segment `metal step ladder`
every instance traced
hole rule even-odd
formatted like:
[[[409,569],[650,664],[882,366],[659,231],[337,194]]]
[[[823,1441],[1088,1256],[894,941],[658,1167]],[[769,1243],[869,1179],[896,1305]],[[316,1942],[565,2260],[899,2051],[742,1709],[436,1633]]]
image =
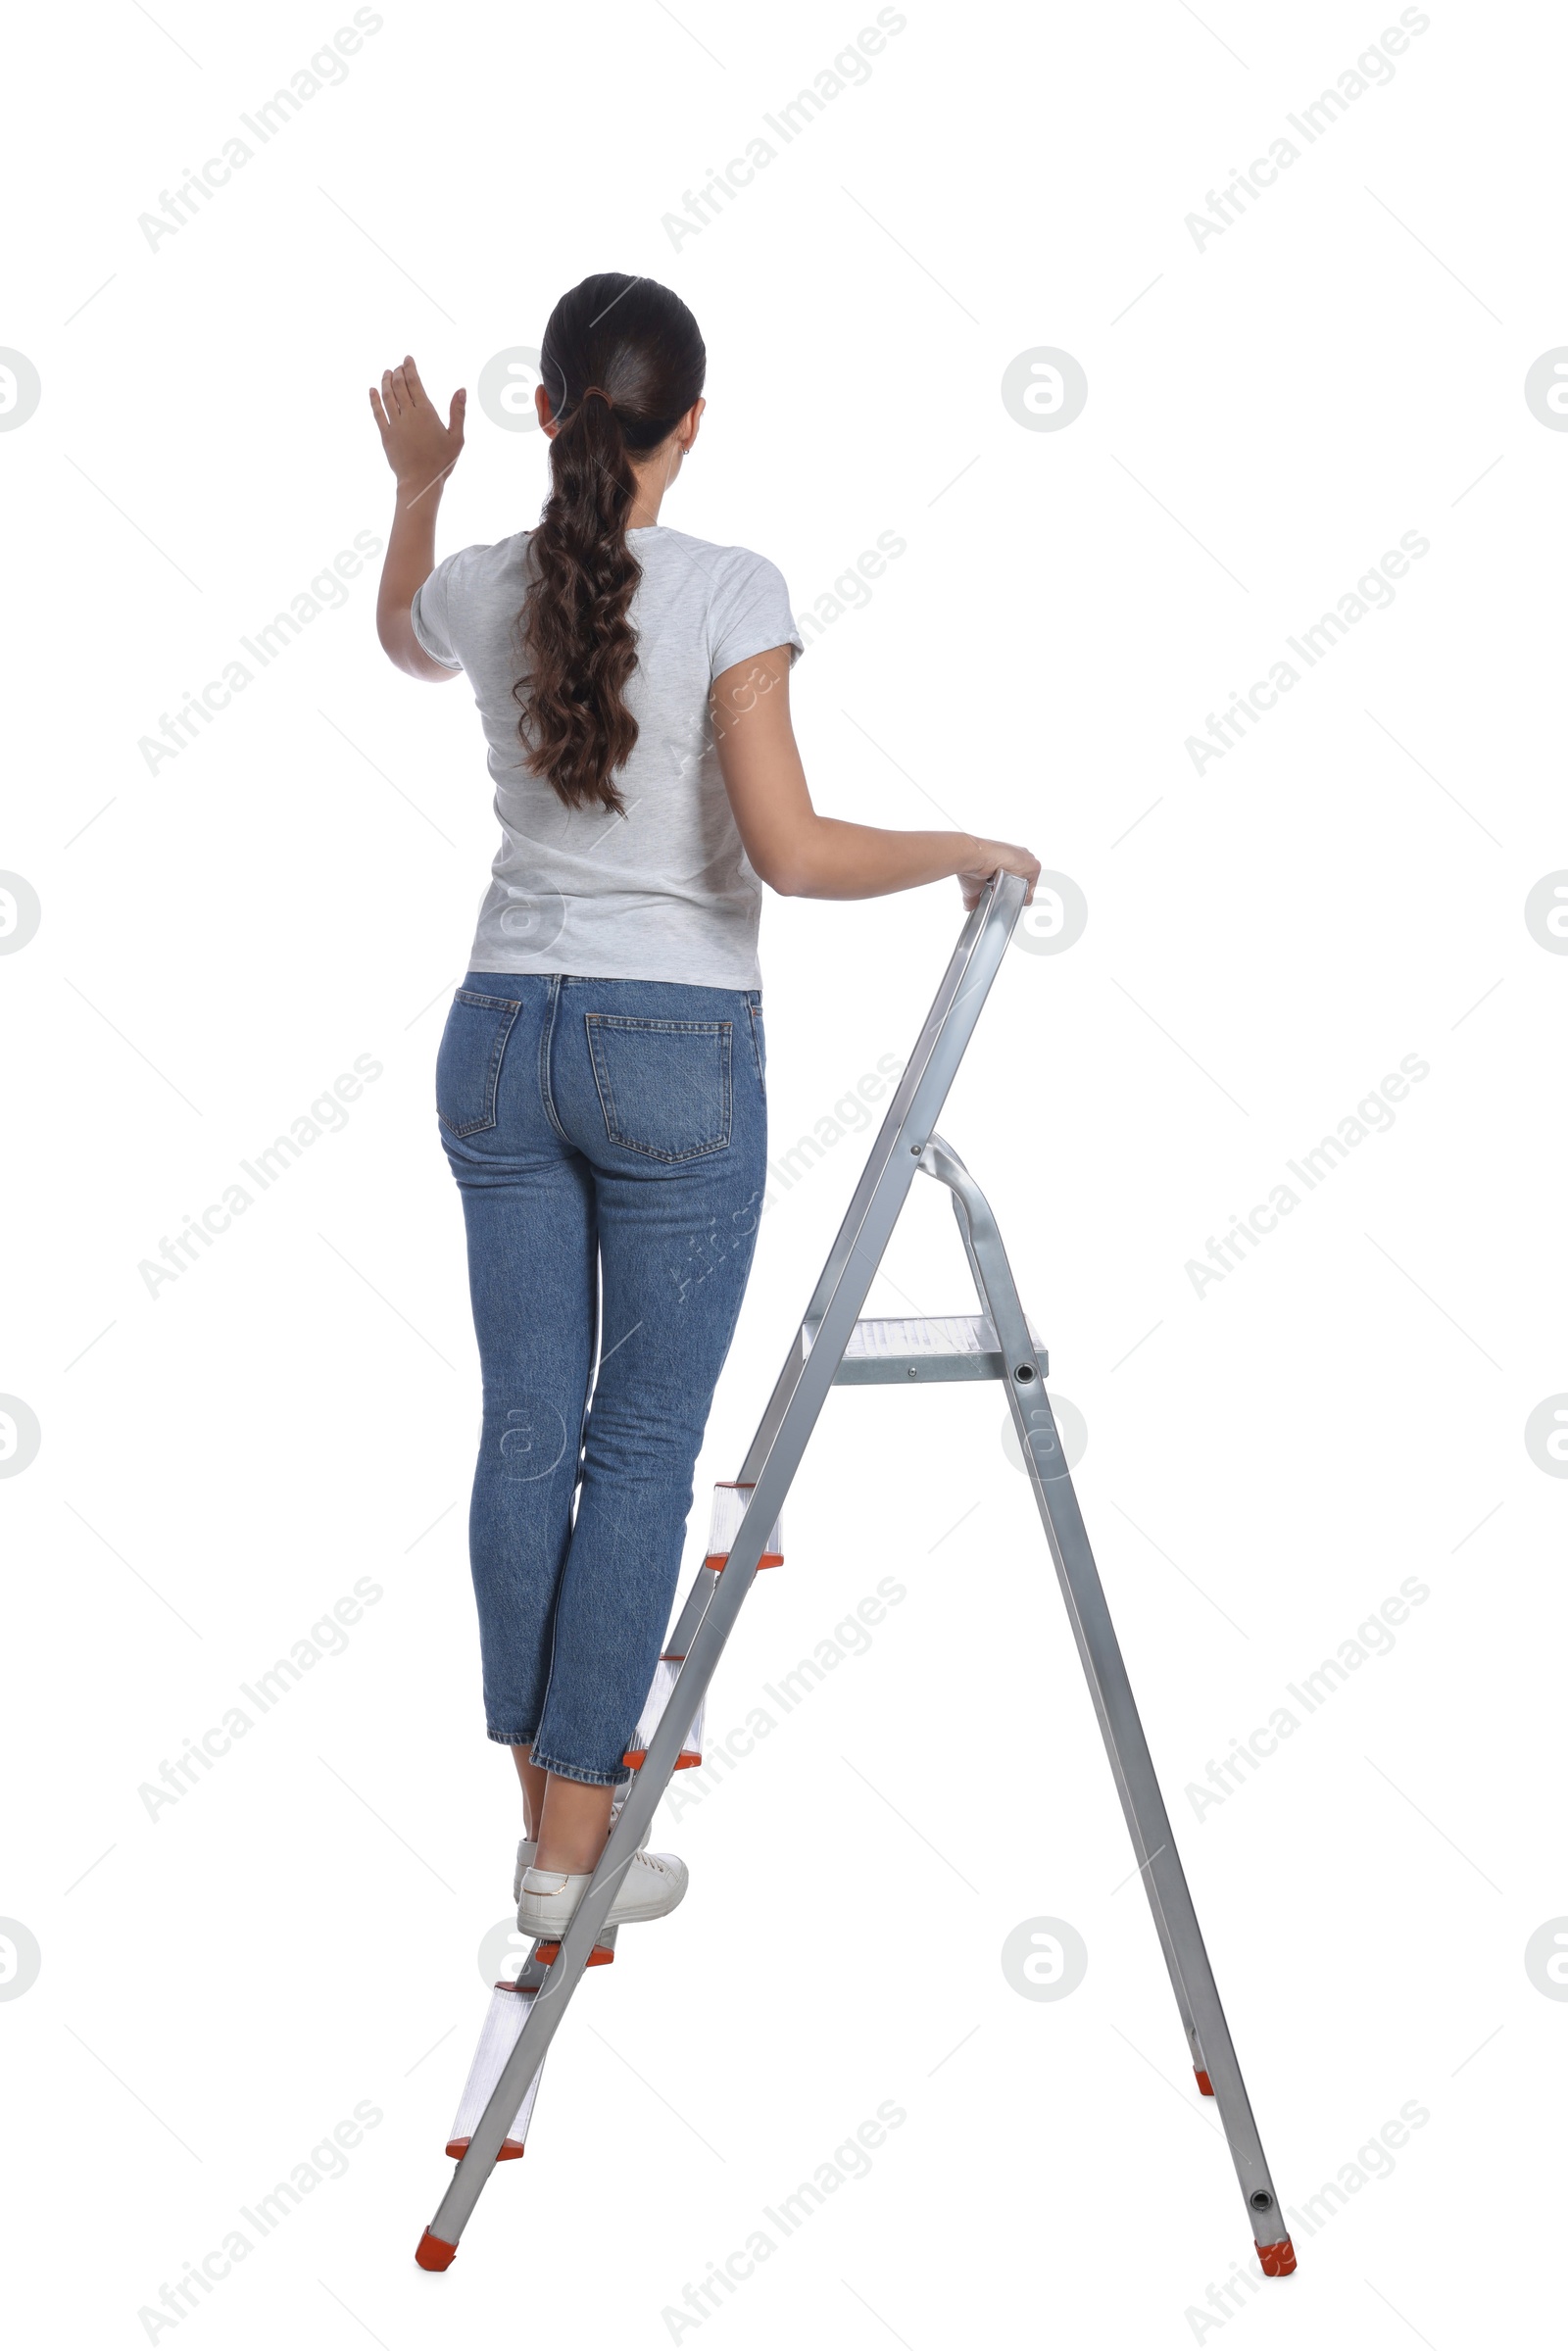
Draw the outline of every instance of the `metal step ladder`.
[[[709,1685],[755,1574],[781,1561],[779,1515],[830,1386],[991,1379],[1003,1382],[1174,1990],[1200,2092],[1215,2098],[1264,2275],[1284,2277],[1297,2268],[1046,1392],[1047,1355],[1022,1307],[989,1203],[956,1152],[933,1129],[1024,904],[1022,879],[996,874],[968,917],[737,1479],[716,1489],[710,1545],[673,1629],[629,1757],[639,1765],[618,1798],[608,1842],[564,1936],[535,1945],[514,1982],[498,1985],[448,2148],[458,2167],[415,2256],[425,2270],[446,2270],[495,2162],[519,2154],[546,2054],[586,1968],[612,1958],[616,1931],[604,1928],[615,1892],[674,1770],[700,1760],[702,1716]],[[947,1185],[983,1312],[929,1321],[858,1317],[916,1172]]]

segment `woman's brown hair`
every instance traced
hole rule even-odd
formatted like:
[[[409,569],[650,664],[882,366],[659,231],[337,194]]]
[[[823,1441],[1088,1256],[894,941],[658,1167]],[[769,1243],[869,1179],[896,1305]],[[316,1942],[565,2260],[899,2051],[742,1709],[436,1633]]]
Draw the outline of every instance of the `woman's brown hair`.
[[[559,428],[550,444],[552,489],[529,546],[531,578],[518,625],[526,674],[514,686],[527,771],[547,779],[564,805],[626,810],[613,777],[636,744],[638,728],[623,696],[637,660],[637,640],[627,612],[642,571],[625,536],[637,487],[630,457],[658,448],[703,392],[707,352],[692,313],[673,293],[648,278],[608,271],[585,278],[558,302],[547,323],[541,350],[541,380]]]

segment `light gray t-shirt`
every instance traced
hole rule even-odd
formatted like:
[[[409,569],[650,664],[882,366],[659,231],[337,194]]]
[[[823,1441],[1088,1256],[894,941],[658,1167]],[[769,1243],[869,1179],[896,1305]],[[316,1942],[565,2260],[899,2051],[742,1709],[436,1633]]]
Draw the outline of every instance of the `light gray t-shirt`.
[[[761,986],[757,945],[762,887],[745,853],[723,786],[708,704],[712,677],[758,654],[788,643],[792,663],[803,650],[782,574],[770,562],[742,548],[716,546],[658,524],[626,534],[643,572],[628,611],[639,656],[624,698],[640,728],[634,750],[614,777],[628,811],[623,817],[600,806],[568,810],[548,781],[526,772],[513,687],[521,673],[517,622],[528,585],[529,533],[466,549],[440,562],[412,600],[413,633],[432,659],[467,673],[483,724],[502,841],[479,915],[468,967],[486,972],[540,971],[750,989]]]

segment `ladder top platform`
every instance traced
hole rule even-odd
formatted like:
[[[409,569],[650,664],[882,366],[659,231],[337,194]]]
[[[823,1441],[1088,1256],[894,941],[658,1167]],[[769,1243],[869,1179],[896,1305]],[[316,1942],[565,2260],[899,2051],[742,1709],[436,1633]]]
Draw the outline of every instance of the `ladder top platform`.
[[[911,1381],[1002,1380],[1008,1372],[989,1314],[929,1318],[870,1318],[857,1321],[834,1377],[834,1385],[903,1384]],[[1041,1378],[1049,1373],[1046,1352],[1031,1322],[1027,1325]],[[818,1326],[808,1320],[802,1332],[805,1352],[808,1354]]]

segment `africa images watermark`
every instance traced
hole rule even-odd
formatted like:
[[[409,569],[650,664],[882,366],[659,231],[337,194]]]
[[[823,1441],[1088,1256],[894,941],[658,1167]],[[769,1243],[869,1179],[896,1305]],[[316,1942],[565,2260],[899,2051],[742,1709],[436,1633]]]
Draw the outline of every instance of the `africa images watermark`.
[[[196,1739],[187,1739],[175,1760],[162,1759],[158,1782],[144,1781],[136,1790],[148,1817],[156,1827],[164,1810],[181,1801],[222,1758],[324,1658],[341,1655],[349,1644],[349,1632],[384,1595],[384,1587],[364,1575],[289,1649],[252,1682],[241,1682],[237,1688],[246,1704],[235,1702]]]
[[[907,539],[889,527],[878,533],[873,547],[867,547],[806,608],[791,615],[803,649],[808,647],[848,612],[862,610],[872,601],[872,586],[907,549]],[[774,689],[774,674],[759,663],[725,692],[724,700],[712,709],[706,706],[685,719],[675,774],[683,779],[719,748],[731,728]]]
[[[1281,2209],[1292,2225],[1294,2237],[1310,2238],[1316,2234],[1371,2181],[1385,2180],[1396,2170],[1395,2154],[1406,2146],[1412,2133],[1426,2127],[1431,2111],[1414,2098],[1403,2101],[1396,2117],[1389,2119],[1313,2195],[1304,2198],[1300,2207],[1287,2205]],[[1237,2264],[1225,2283],[1207,2285],[1206,2308],[1190,2305],[1183,2314],[1198,2343],[1235,2318],[1266,2284],[1262,2272]]]
[[[1431,20],[1422,10],[1408,6],[1400,13],[1399,27],[1389,27],[1338,78],[1337,84],[1284,119],[1309,148],[1363,95],[1374,86],[1385,86],[1396,76],[1393,60],[1408,51],[1411,35],[1418,36],[1430,27]],[[1207,216],[1190,211],[1184,223],[1201,255],[1210,241],[1241,220],[1248,206],[1277,182],[1281,171],[1290,169],[1304,151],[1283,132],[1270,143],[1268,156],[1255,158],[1243,171],[1234,171],[1226,189],[1207,193]]]
[[[886,529],[878,533],[874,548],[863,550],[853,564],[835,578],[831,590],[823,592],[807,611],[793,614],[804,645],[808,647],[823,631],[850,610],[863,609],[873,598],[868,582],[881,577],[889,563],[906,553],[907,541],[895,530]]]
[[[906,2110],[890,2098],[882,2100],[872,2116],[865,2119],[788,2195],[762,2209],[762,2217],[771,2227],[755,2226],[743,2244],[712,2266],[699,2284],[686,2284],[681,2305],[665,2305],[661,2314],[671,2341],[677,2342],[722,2309],[724,2301],[818,2211],[830,2196],[850,2180],[864,2179],[872,2168],[871,2153],[882,2148],[889,2134],[907,2121]]]
[[[898,1078],[905,1064],[898,1053],[879,1054],[875,1071],[866,1072],[815,1122],[812,1134],[802,1134],[794,1145],[768,1158],[768,1174],[787,1193],[823,1158],[826,1151],[850,1134],[862,1131],[872,1122],[868,1105],[879,1101]],[[770,1188],[761,1203],[764,1214],[781,1195]]]
[[[1193,1780],[1183,1789],[1200,1823],[1236,1793],[1269,1757],[1335,1694],[1370,1657],[1388,1655],[1396,1643],[1394,1628],[1405,1625],[1413,1608],[1421,1607],[1431,1596],[1431,1587],[1415,1575],[1402,1579],[1397,1594],[1391,1594],[1355,1628],[1355,1633],[1339,1643],[1334,1657],[1324,1657],[1315,1669],[1284,1687],[1288,1696],[1300,1710],[1299,1715],[1283,1699],[1273,1707],[1266,1724],[1258,1725],[1244,1740],[1236,1739],[1226,1758],[1207,1762],[1206,1785]]]
[[[744,1758],[821,1685],[828,1674],[852,1656],[863,1656],[872,1644],[872,1632],[907,1594],[907,1587],[893,1576],[883,1576],[872,1593],[866,1595],[788,1672],[761,1686],[764,1694],[778,1710],[776,1714],[759,1700],[749,1707],[744,1721],[719,1738],[705,1735],[703,1762],[678,1774],[665,1792],[672,1822],[713,1792]]]
[[[385,20],[370,7],[359,7],[350,25],[341,27],[309,61],[253,113],[240,113],[239,122],[257,143],[254,148],[236,130],[223,141],[220,152],[195,169],[186,168],[183,178],[173,191],[161,190],[158,212],[141,212],[137,222],[150,249],[158,254],[164,242],[189,224],[223,186],[290,122],[308,101],[326,87],[340,85],[349,76],[346,59],[359,53],[366,38],[381,30]]]
[[[710,173],[700,189],[684,191],[680,211],[665,211],[661,222],[675,251],[715,221],[726,204],[732,204],[738,195],[840,95],[850,87],[862,86],[872,75],[871,60],[886,48],[888,38],[902,32],[909,21],[899,9],[886,6],[878,10],[874,25],[865,27],[790,101],[761,119],[780,143],[776,148],[760,130],[746,141],[745,152]]]
[[[737,1228],[733,1234],[721,1233],[715,1216],[706,1231],[690,1234],[685,1254],[671,1269],[682,1302],[730,1251],[747,1244],[758,1230],[761,1216],[776,1205],[782,1191],[790,1191],[822,1159],[826,1151],[849,1135],[861,1132],[872,1122],[868,1104],[879,1101],[905,1065],[899,1055],[889,1053],[878,1057],[877,1072],[865,1071],[815,1123],[812,1134],[803,1134],[792,1147],[767,1161],[767,1185],[761,1193],[754,1191],[741,1210],[734,1211],[728,1221]],[[761,1050],[755,1025],[752,1033],[761,1074]]]
[[[269,623],[257,629],[254,637],[242,634],[237,642],[256,664],[254,670],[236,656],[227,661],[220,677],[212,679],[196,694],[186,693],[182,707],[172,715],[161,712],[158,735],[143,734],[137,745],[149,772],[156,776],[162,764],[175,758],[197,740],[201,731],[303,632],[304,627],[328,609],[338,609],[348,601],[348,583],[364,569],[366,563],[381,551],[382,541],[372,532],[364,529],[356,534],[351,549],[344,549],[292,599],[288,611],[279,610]]]
[[[1412,528],[1401,535],[1398,550],[1389,550],[1317,621],[1284,640],[1307,669],[1315,667],[1370,611],[1390,607],[1396,597],[1393,582],[1403,577],[1411,563],[1430,551],[1430,540]],[[1247,730],[1277,706],[1281,694],[1290,692],[1304,673],[1283,657],[1271,665],[1267,679],[1256,680],[1244,696],[1233,692],[1230,707],[1222,718],[1208,712],[1206,723],[1207,741],[1195,733],[1186,737],[1184,746],[1198,774],[1243,743]]]
[[[242,1157],[238,1166],[256,1187],[255,1194],[235,1180],[196,1217],[187,1215],[182,1230],[172,1239],[161,1237],[159,1259],[143,1257],[137,1267],[150,1297],[157,1302],[163,1289],[188,1271],[220,1235],[302,1157],[304,1151],[328,1133],[341,1132],[350,1121],[347,1106],[383,1074],[384,1065],[368,1053],[355,1057],[352,1072],[344,1071],[292,1123],[288,1134],[279,1134],[252,1159]]]
[[[1420,1084],[1430,1072],[1430,1063],[1413,1052],[1402,1056],[1397,1071],[1387,1074],[1318,1144],[1284,1164],[1302,1186],[1302,1194],[1282,1180],[1274,1185],[1267,1200],[1255,1204],[1244,1219],[1233,1214],[1229,1232],[1222,1239],[1207,1238],[1206,1261],[1189,1257],[1184,1268],[1200,1300],[1204,1299],[1209,1289],[1237,1271],[1262,1239],[1277,1230],[1280,1220],[1300,1205],[1303,1194],[1316,1190],[1371,1133],[1385,1132],[1396,1122],[1392,1104],[1403,1101],[1412,1084]]]
[[[237,2209],[246,2228],[231,2227],[220,2242],[195,2263],[186,2263],[179,2280],[162,2285],[158,2304],[142,2305],[137,2315],[148,2340],[153,2342],[202,2308],[202,2300],[292,2214],[309,2194],[325,2181],[342,2178],[349,2168],[348,2153],[360,2147],[366,2133],[383,2122],[383,2109],[364,2098],[309,2153],[253,2207],[242,2205]]]

